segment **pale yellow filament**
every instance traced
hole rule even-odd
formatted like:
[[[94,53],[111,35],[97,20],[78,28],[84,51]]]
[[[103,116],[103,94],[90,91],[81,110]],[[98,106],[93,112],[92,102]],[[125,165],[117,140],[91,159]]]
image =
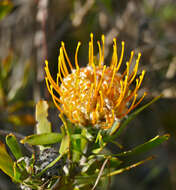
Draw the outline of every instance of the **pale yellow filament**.
[[[129,61],[130,66],[134,55],[134,51],[131,51],[130,59],[129,60]]]
[[[46,59],[45,64],[46,64],[45,69],[46,74],[49,81],[52,85],[58,94],[59,93],[61,96],[62,92],[61,91],[55,82],[52,78],[50,73],[49,70],[48,66],[48,62]]]
[[[115,107],[116,108],[120,105],[124,97],[126,92],[127,86],[128,82],[127,84],[128,76],[126,76],[125,79],[123,86],[123,90],[120,95],[120,97],[117,101],[117,103]]]
[[[98,102],[96,105],[95,114],[95,118],[96,122],[98,119],[97,114],[98,116],[98,111],[100,106]]]
[[[63,82],[60,71],[61,59],[60,55],[59,54],[58,61],[58,67],[57,80],[57,85],[59,85],[59,77],[62,83],[62,80]]]
[[[133,109],[137,107],[142,101],[147,94],[145,91],[143,95],[138,102],[133,106]]]
[[[135,51],[131,51],[131,53],[130,58],[128,62],[129,62],[129,68],[130,66],[133,58],[134,52]],[[126,75],[127,71],[127,67],[126,69],[123,73],[121,77],[122,78]],[[129,76],[129,78],[130,78],[130,77]]]
[[[99,103],[97,103],[96,106],[96,111],[97,113],[100,106]]]
[[[145,72],[143,69],[142,73],[139,78],[141,79],[136,79],[136,86],[132,93],[126,98],[125,102],[128,102],[134,95],[134,93],[135,95],[137,91],[140,87],[144,77],[145,73]]]
[[[50,94],[52,93],[50,87],[49,88],[49,83],[47,77],[45,77],[45,81],[46,81],[47,88]],[[53,94],[54,98],[60,103],[63,103],[60,99]],[[51,84],[51,86],[52,86],[52,85]]]
[[[62,63],[60,64],[61,73],[62,73],[64,78],[67,76],[63,67],[63,64]],[[62,61],[61,61],[62,62]]]
[[[116,37],[115,39],[114,37],[113,42],[114,42],[113,47],[113,52],[111,65],[111,69],[114,70],[114,66],[115,68],[118,62],[117,49]]]
[[[81,44],[81,42],[78,42],[77,48],[76,49],[75,58],[75,62],[76,70],[79,71],[78,58],[77,57],[79,48]]]
[[[96,120],[96,112],[94,110],[92,113],[92,124],[95,124]]]
[[[53,89],[52,84],[50,87],[51,91],[51,95],[54,103],[58,110],[62,113],[63,111],[60,107],[56,101],[53,93]]]
[[[140,87],[144,77],[146,71],[144,70],[143,70],[141,75],[140,76],[140,80],[138,86],[138,90],[139,88]]]
[[[102,73],[101,78],[99,82],[97,87],[96,92],[98,92],[102,83],[104,75],[105,69],[106,69],[106,65],[104,65]]]
[[[116,71],[116,67],[114,67],[113,73],[110,84],[107,94],[109,94],[111,91],[112,86],[115,75]]]
[[[90,34],[91,42],[91,62],[93,66],[94,63],[94,55],[93,42],[93,33]]]
[[[127,71],[126,75],[128,79],[129,75],[130,63],[128,62],[126,62],[126,67]]]
[[[121,43],[122,46],[120,59],[117,67],[117,73],[118,71],[119,70],[122,63],[123,58],[124,54],[124,50],[125,42],[123,40]]]
[[[59,86],[59,74],[57,74],[56,84]]]
[[[97,45],[98,43],[99,53],[99,68],[102,64],[102,52],[100,42],[98,40]]]
[[[96,79],[96,67],[94,63],[92,64],[92,67],[93,67],[93,72],[94,72],[94,87],[95,87],[95,89],[96,89],[96,85],[97,85],[97,79]],[[96,91],[96,90],[95,91]]]
[[[124,83],[124,87],[122,95],[121,99],[122,97],[121,101],[119,99],[120,102],[116,104],[116,108],[117,107],[119,106],[122,100],[125,95],[127,86],[128,86],[128,82],[129,72],[129,66],[130,66],[129,62],[126,62],[126,66],[127,66],[126,70],[126,74]],[[117,100],[117,102],[118,102],[118,101]]]
[[[61,46],[60,51],[61,60],[63,64],[62,63],[64,71],[66,75],[66,77],[69,73],[66,65],[64,56],[63,52],[63,48]]]
[[[111,127],[114,121],[114,109],[112,109],[112,113],[111,122]]]
[[[129,82],[129,86],[131,84],[136,76],[138,69],[139,62],[141,55],[141,53],[138,53],[138,57],[136,61],[136,63],[134,67],[133,72],[130,77],[131,78]]]
[[[132,102],[130,107],[126,113],[124,115],[128,114],[133,108],[135,102],[137,97],[137,94],[135,94],[133,100],[133,102]]]
[[[59,69],[59,73],[56,75],[59,76],[61,82],[63,83],[63,80],[61,74],[60,67]]]
[[[61,42],[61,44],[63,48],[64,53],[67,61],[71,70],[73,70],[72,64],[71,63],[68,57],[68,55],[66,51],[64,42]]]
[[[75,121],[72,116],[72,111],[69,111],[69,117],[70,121],[74,123]],[[74,106],[70,105],[70,110],[74,110],[71,108]]]
[[[91,42],[89,42],[89,64],[91,67]]]
[[[104,47],[105,41],[105,37],[106,36],[102,35],[102,63],[104,63]]]
[[[131,93],[125,100],[125,102],[128,102],[136,93],[138,89],[139,81],[139,79],[136,79],[136,86],[134,90],[133,89],[133,93],[132,91]]]

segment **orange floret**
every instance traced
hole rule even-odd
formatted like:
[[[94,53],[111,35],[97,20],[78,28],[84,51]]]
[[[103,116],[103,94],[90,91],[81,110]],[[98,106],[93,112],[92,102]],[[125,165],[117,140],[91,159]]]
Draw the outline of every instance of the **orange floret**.
[[[122,40],[122,48],[120,57],[118,59],[117,50],[117,46],[116,39],[114,39],[112,60],[110,66],[104,65],[104,44],[105,38],[102,34],[102,47],[99,41],[97,42],[99,50],[99,60],[98,64],[95,64],[94,59],[93,34],[90,34],[91,39],[89,43],[89,61],[87,66],[82,68],[79,67],[77,57],[79,48],[82,43],[78,42],[75,55],[75,70],[71,63],[67,54],[64,43],[61,43],[60,54],[58,60],[58,72],[56,82],[51,76],[48,66],[48,62],[46,60],[45,72],[46,70],[46,81],[47,87],[53,99],[54,103],[60,112],[66,115],[69,120],[73,123],[83,126],[91,125],[100,128],[108,129],[113,125],[114,121],[119,120],[129,113],[132,110],[142,101],[146,94],[146,93],[136,102],[138,91],[144,77],[145,71],[143,70],[141,75],[136,80],[136,84],[133,90],[130,89],[130,85],[135,79],[137,74],[139,62],[142,53],[138,53],[138,57],[132,72],[130,74],[130,66],[134,54],[133,50],[129,60],[126,64],[126,70],[121,74],[118,72],[123,61],[125,43]],[[67,64],[71,72],[70,74],[67,68]],[[56,96],[56,92],[60,97]]]

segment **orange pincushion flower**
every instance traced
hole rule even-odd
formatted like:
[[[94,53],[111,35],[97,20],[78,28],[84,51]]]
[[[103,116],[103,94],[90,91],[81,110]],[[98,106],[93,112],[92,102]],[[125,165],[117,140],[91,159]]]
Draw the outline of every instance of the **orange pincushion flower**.
[[[141,85],[145,72],[144,70],[138,79],[136,79],[136,86],[132,91],[130,88],[130,84],[135,80],[138,68],[138,66],[141,54],[139,52],[133,71],[129,74],[129,69],[133,58],[134,52],[132,51],[129,61],[126,64],[126,70],[121,74],[118,72],[122,63],[124,51],[124,43],[122,40],[122,48],[120,57],[118,59],[116,39],[114,39],[112,61],[109,67],[104,64],[104,35],[102,35],[102,47],[98,40],[99,54],[99,63],[96,65],[94,61],[93,34],[91,32],[91,39],[89,43],[89,62],[87,66],[82,68],[79,68],[77,57],[78,51],[81,44],[79,41],[78,43],[75,55],[75,63],[76,69],[74,69],[69,59],[63,42],[61,43],[60,54],[58,60],[58,72],[56,82],[52,78],[48,67],[48,63],[46,60],[45,72],[46,70],[46,84],[56,106],[60,112],[66,115],[71,122],[82,126],[92,125],[96,127],[106,129],[111,127],[113,123],[126,115],[142,101],[146,93],[145,93],[136,104],[136,101],[138,90]],[[66,64],[70,67],[71,73],[69,73]],[[54,92],[59,94],[60,98],[57,97]]]

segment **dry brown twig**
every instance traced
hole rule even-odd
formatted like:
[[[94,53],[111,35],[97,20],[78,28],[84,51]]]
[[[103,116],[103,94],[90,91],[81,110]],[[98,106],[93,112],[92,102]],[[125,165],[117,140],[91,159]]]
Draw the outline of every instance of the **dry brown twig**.
[[[73,16],[72,23],[72,25],[76,27],[80,25],[81,24],[83,19],[88,12],[92,7],[95,1],[93,0],[87,0],[85,4],[83,6],[79,7],[79,10],[75,10],[75,12]]]

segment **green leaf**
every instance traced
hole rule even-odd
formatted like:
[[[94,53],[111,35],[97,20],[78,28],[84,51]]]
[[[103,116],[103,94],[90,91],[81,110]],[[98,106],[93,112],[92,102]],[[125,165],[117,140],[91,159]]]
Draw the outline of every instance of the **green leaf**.
[[[75,162],[79,162],[80,160],[81,155],[83,155],[83,153],[85,150],[87,146],[87,142],[89,141],[86,136],[87,136],[87,130],[83,128],[81,130],[77,130],[77,133],[75,134],[71,134],[71,140],[72,154],[73,152],[72,156],[72,160]]]
[[[116,157],[109,157],[110,163],[110,167],[115,168],[116,168],[123,162],[120,160]]]
[[[36,119],[38,123],[37,122],[36,131],[37,134],[50,133],[52,132],[51,125],[52,124],[48,121],[47,116],[48,118],[48,105],[46,101],[42,100],[40,100],[36,105]],[[40,150],[47,148],[49,148],[44,146],[39,146]],[[43,140],[42,142],[44,142]]]
[[[126,120],[124,120],[119,129],[113,136],[109,137],[110,139],[114,139],[118,137],[126,127],[130,121],[131,121],[141,112],[155,102],[163,96],[161,95],[159,96],[158,96],[151,100],[150,102],[139,108],[131,114],[128,116]]]
[[[72,140],[79,140],[77,139],[81,140],[82,138],[86,140],[86,139],[83,135],[79,134],[72,134],[71,137]]]
[[[87,172],[87,171],[91,166],[91,165],[97,161],[95,160],[97,159],[93,158],[91,159],[86,163],[85,164],[82,168],[81,172],[83,173]]]
[[[16,137],[12,134],[10,134],[6,136],[6,143],[10,149],[12,153],[16,159],[17,160],[21,158],[22,156],[23,158],[23,155],[19,144],[16,139]]]
[[[14,177],[13,166],[14,164],[11,158],[7,152],[4,144],[0,141],[0,169],[5,173],[12,178]]]
[[[47,118],[48,116],[48,105],[46,101],[42,100],[40,100],[36,105],[36,119],[38,123],[36,127],[37,129],[37,134],[47,133],[51,133],[52,132],[51,127],[51,123],[49,122]]]
[[[14,174],[14,178],[13,178],[16,182],[20,182],[21,174],[18,167],[17,168],[17,164],[15,161],[13,166]]]
[[[65,135],[62,139],[59,151],[60,154],[63,154],[68,148],[69,150],[70,144],[70,137],[67,135]]]
[[[149,157],[144,160],[140,161],[136,163],[125,167],[114,171],[113,172],[109,172],[109,173],[103,175],[102,177],[108,177],[120,174],[133,168],[145,163],[146,162],[151,160],[155,157]]]
[[[70,142],[73,142],[71,143],[72,151],[72,161],[75,162],[79,162],[80,160],[81,155],[83,154],[81,148],[81,141],[82,140],[78,139]]]
[[[89,184],[93,184],[97,177],[97,175],[89,175],[87,176],[76,176],[75,179],[74,184],[77,185],[81,185],[82,187],[83,183],[85,185]]]
[[[97,149],[93,149],[92,152],[93,154],[97,154],[102,151],[102,148],[95,148]]]
[[[27,143],[31,145],[48,145],[60,142],[62,139],[62,134],[58,133],[45,133],[41,134],[36,134],[28,136],[21,140],[20,142],[24,144],[25,143]]]
[[[170,135],[166,134],[162,136],[157,136],[145,143],[136,147],[131,150],[117,154],[116,155],[116,156],[121,158],[124,157],[134,156],[145,153],[145,152],[149,151],[162,143],[167,140],[168,140]]]
[[[119,149],[123,149],[123,147],[119,142],[112,140],[110,140],[110,142],[117,146]]]
[[[82,134],[83,138],[81,138],[81,151],[84,152],[88,144],[88,140],[91,139],[92,141],[90,133],[88,133],[87,129],[83,128],[81,132],[81,136]]]
[[[104,132],[100,130],[97,135],[95,142],[95,143],[99,143],[99,145],[102,149],[106,144],[103,140],[103,136],[102,133]]]
[[[138,162],[134,164],[127,166],[123,168],[121,168],[112,172],[108,172],[108,170],[106,170],[106,171],[101,177],[101,179],[105,179],[104,178],[120,174],[133,168],[145,163],[146,162],[151,160],[155,157],[149,157],[144,160]],[[97,174],[93,174],[93,175],[80,176],[76,176],[75,179],[75,185],[82,185],[93,184],[97,177]]]
[[[103,154],[99,155],[94,156],[96,155],[94,155],[90,156],[90,157],[86,163],[84,163],[84,165],[81,171],[83,173],[87,172],[91,166],[92,169],[93,167],[95,171],[97,169],[97,165],[98,161],[100,165],[101,161],[102,163],[106,160],[105,159],[109,158],[108,159],[110,163],[108,166],[110,168],[116,168],[123,162],[118,159],[118,158],[105,155],[101,155]]]

